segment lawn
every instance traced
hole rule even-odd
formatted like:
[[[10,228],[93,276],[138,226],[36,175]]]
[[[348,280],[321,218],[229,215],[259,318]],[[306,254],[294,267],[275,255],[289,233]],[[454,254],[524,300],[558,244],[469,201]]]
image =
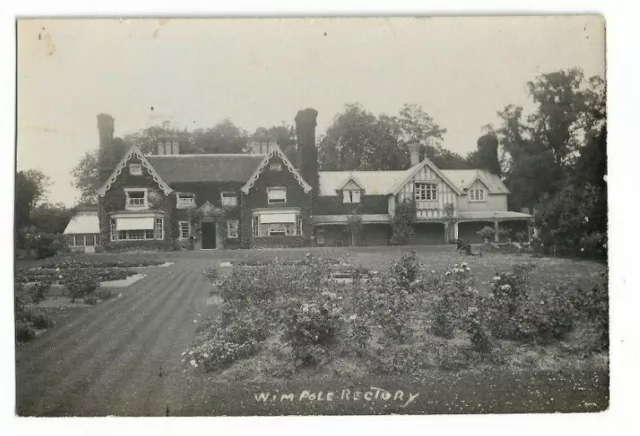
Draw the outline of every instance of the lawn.
[[[608,344],[603,342],[607,329],[606,265],[596,262],[495,253],[473,256],[459,254],[449,247],[415,247],[415,258],[411,258],[411,248],[387,247],[383,248],[241,251],[220,253],[212,264],[229,261],[233,267],[207,271],[220,305],[217,311],[202,325],[193,345],[184,351],[182,363],[202,378],[204,383],[239,383],[275,387],[291,386],[300,396],[304,386],[325,387],[360,381],[390,380],[421,386],[439,380],[463,378],[479,381],[491,374],[493,380],[529,377],[544,385],[578,374],[595,373],[596,386],[579,387],[594,396],[598,411],[607,407]],[[325,279],[333,270],[358,274],[363,278],[346,284]],[[513,408],[498,404],[491,407],[495,411],[522,411],[524,406]],[[559,409],[548,403],[537,411]],[[401,256],[406,256],[402,263],[396,263]],[[501,387],[492,382],[494,390]]]

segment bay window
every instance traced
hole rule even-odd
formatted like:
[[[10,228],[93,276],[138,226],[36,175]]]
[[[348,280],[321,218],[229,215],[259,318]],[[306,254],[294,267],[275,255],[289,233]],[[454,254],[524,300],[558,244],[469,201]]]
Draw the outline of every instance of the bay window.
[[[302,221],[297,210],[295,211],[289,211],[259,212],[254,215],[252,223],[253,229],[253,235],[258,237],[275,236],[298,236],[302,234]]]
[[[140,216],[136,214],[136,216],[129,216],[127,215],[111,218],[110,223],[110,237],[111,241],[129,240],[164,240],[164,219],[153,215],[145,216]]]

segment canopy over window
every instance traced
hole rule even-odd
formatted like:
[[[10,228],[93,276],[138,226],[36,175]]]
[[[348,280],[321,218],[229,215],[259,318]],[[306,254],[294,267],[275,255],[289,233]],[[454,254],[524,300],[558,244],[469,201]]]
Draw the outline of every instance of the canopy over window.
[[[281,223],[296,223],[296,214],[290,213],[279,213],[275,214],[260,214],[260,224]]]
[[[123,217],[121,218],[117,218],[116,227],[117,231],[126,230],[154,230],[154,217]]]

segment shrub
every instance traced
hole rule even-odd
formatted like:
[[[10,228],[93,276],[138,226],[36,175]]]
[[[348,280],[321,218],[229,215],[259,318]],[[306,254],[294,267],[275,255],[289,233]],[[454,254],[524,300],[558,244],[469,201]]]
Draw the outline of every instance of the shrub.
[[[64,273],[61,280],[65,287],[66,291],[72,302],[75,302],[76,299],[85,297],[92,296],[100,284],[97,278],[93,272],[81,269],[75,270],[70,269]]]
[[[448,293],[439,297],[433,307],[431,323],[431,331],[436,336],[444,338],[453,338],[455,327],[455,315]]]
[[[28,319],[35,328],[40,329],[46,329],[54,326],[54,324],[52,319],[48,316],[44,314],[40,313],[33,313],[28,316]]]
[[[348,318],[348,326],[347,339],[354,347],[357,353],[361,354],[364,350],[368,348],[369,341],[371,337],[371,331],[369,325],[363,316],[359,316],[354,314]]]
[[[488,335],[483,325],[479,315],[478,308],[474,307],[470,307],[466,315],[465,324],[466,330],[470,337],[471,342],[475,350],[483,353],[491,350],[491,343]]]
[[[98,299],[94,295],[90,295],[85,297],[84,296],[83,302],[86,304],[91,305],[95,305],[98,303]]]
[[[35,303],[39,303],[45,300],[51,288],[52,284],[50,280],[46,279],[36,283],[29,287],[29,293],[31,300]]]
[[[217,267],[215,266],[210,266],[205,269],[204,274],[207,279],[208,280],[212,283],[215,283],[218,278],[220,277],[220,273]]]
[[[580,239],[581,253],[583,256],[598,257],[606,257],[607,253],[607,234],[602,232],[593,232],[589,234],[584,236]]]
[[[18,343],[26,342],[32,339],[36,336],[35,331],[31,323],[26,322],[18,320],[16,323],[16,339]]]
[[[484,228],[477,232],[477,234],[486,240],[493,241],[495,237],[495,230],[494,228],[489,226],[485,226]]]
[[[108,300],[114,297],[115,295],[112,291],[106,288],[100,288],[96,294],[96,297],[101,300]]]
[[[391,275],[403,289],[409,289],[411,283],[417,279],[420,266],[416,251],[412,250],[410,254],[404,255],[391,266]]]
[[[287,306],[282,320],[284,324],[284,339],[290,344],[293,349],[297,365],[306,366],[319,363],[319,356],[325,353],[336,341],[337,334],[341,327],[341,308],[337,302],[337,294],[325,291],[321,295],[312,297],[307,301],[297,298],[293,299]]]

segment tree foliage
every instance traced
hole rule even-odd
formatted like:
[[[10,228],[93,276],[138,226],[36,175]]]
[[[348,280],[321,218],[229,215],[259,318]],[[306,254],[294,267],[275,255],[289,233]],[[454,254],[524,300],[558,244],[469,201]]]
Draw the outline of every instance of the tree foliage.
[[[49,187],[51,183],[50,178],[38,170],[29,169],[24,171],[17,172],[16,177],[15,200],[15,226],[16,230],[30,224],[31,214],[34,208],[45,199]]]
[[[412,225],[416,215],[416,205],[414,201],[405,200],[404,202],[400,203],[396,206],[395,212],[392,223],[392,235],[390,241],[391,244],[396,245],[406,245],[414,238],[414,231]]]
[[[98,166],[98,158],[99,150],[87,151],[84,156],[72,171],[72,174],[74,179],[73,184],[81,193],[80,202],[88,204],[97,204],[97,191],[100,187],[99,171]]]

